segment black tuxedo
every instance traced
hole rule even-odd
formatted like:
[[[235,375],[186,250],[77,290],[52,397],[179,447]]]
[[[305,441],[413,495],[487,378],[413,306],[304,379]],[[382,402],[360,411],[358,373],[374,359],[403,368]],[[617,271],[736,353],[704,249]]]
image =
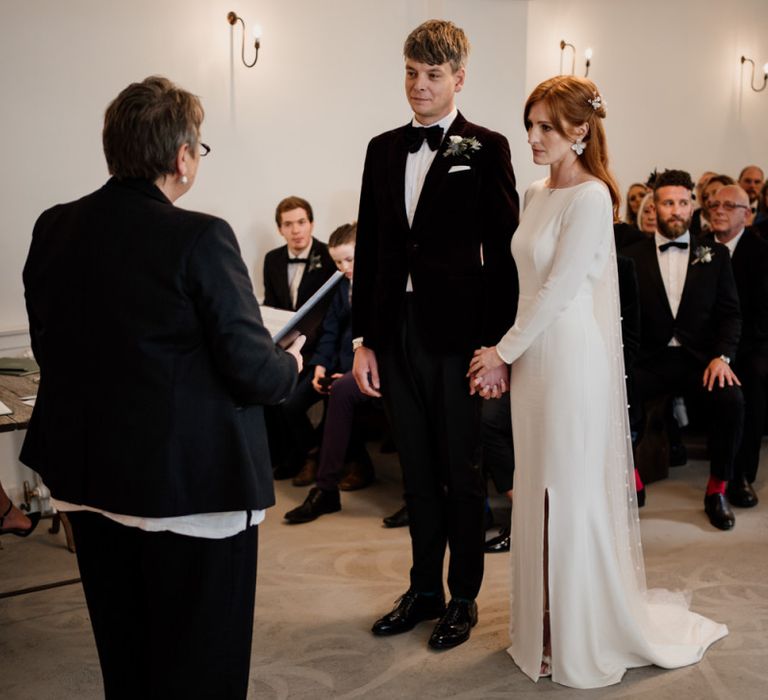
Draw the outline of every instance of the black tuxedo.
[[[365,346],[376,352],[382,381],[382,392],[403,468],[405,499],[409,512],[413,554],[411,588],[418,592],[442,591],[442,567],[447,543],[450,547],[448,585],[453,598],[474,599],[479,591],[483,570],[484,481],[480,469],[480,406],[477,397],[470,397],[465,376],[473,349],[496,343],[514,321],[517,298],[517,279],[509,244],[517,224],[518,202],[508,144],[504,136],[469,123],[459,113],[447,132],[426,176],[410,227],[405,206],[405,174],[408,155],[404,126],[377,136],[369,144],[364,168],[358,221],[352,325],[353,337],[363,337]],[[467,158],[445,154],[449,136],[475,137],[482,146]],[[414,291],[406,295],[406,282],[410,274]]]
[[[768,385],[768,244],[753,231],[748,229],[743,233],[736,246],[731,261],[742,313],[742,333],[734,369],[741,382],[745,400],[745,417],[743,439],[736,459],[735,476],[745,476],[750,483],[755,480],[759,462],[761,443],[765,426]]]
[[[263,277],[265,290],[264,305],[280,309],[293,310],[288,281],[288,247],[285,245],[267,252],[264,260]],[[336,270],[335,264],[329,254],[327,245],[313,238],[306,266],[297,293],[297,308],[309,299]]]
[[[701,391],[703,372],[711,360],[720,356],[735,357],[741,330],[739,303],[728,250],[723,245],[711,244],[711,262],[694,262],[701,252],[699,243],[693,238],[689,250],[687,272],[677,315],[673,317],[658,262],[655,237],[649,238],[623,250],[623,255],[634,259],[640,293],[641,321],[640,349],[634,371],[634,385],[637,401],[633,409],[635,428],[640,429],[643,404],[654,397],[669,393],[696,394],[702,396],[713,420],[709,433],[712,475],[728,481],[732,472],[735,452],[740,440],[743,420],[743,398],[739,387],[714,388],[712,392]],[[670,347],[669,342],[674,336],[682,347]]]

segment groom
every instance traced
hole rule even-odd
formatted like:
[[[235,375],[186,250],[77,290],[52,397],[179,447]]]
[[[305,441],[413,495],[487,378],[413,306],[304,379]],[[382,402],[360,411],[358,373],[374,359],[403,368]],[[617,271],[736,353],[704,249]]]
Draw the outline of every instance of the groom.
[[[449,21],[429,20],[415,29],[405,41],[405,93],[414,114],[411,123],[375,137],[369,144],[364,167],[358,223],[353,319],[354,375],[364,394],[384,397],[401,461],[413,556],[409,588],[392,611],[373,624],[374,635],[393,635],[411,630],[419,621],[440,618],[428,643],[434,648],[449,648],[465,642],[477,620],[476,597],[483,579],[485,486],[479,466],[480,398],[469,395],[466,373],[474,348],[494,344],[513,323],[517,297],[517,279],[509,245],[518,220],[518,200],[507,140],[499,134],[470,123],[455,109],[455,95],[463,88],[469,44],[464,32]],[[446,545],[450,550],[448,586],[452,598],[446,608],[442,577]]]

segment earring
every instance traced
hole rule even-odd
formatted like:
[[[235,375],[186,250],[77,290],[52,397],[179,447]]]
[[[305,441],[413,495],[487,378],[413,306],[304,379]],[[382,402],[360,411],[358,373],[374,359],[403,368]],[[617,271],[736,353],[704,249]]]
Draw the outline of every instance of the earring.
[[[184,185],[188,183],[188,179],[186,175],[182,175],[179,179],[180,184]]]
[[[569,147],[579,156],[582,155],[586,147],[586,145],[580,137]]]

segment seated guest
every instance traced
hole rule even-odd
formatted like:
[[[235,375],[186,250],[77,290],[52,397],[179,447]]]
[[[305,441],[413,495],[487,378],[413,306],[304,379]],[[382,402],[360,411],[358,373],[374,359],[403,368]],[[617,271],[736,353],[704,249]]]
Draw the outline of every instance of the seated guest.
[[[754,232],[762,238],[768,240],[768,182],[765,182],[761,189],[758,201],[758,210],[751,227]]]
[[[722,186],[735,184],[734,179],[725,174],[715,174],[710,177],[702,188],[701,206],[694,214],[690,231],[695,238],[710,230],[709,222],[708,218],[709,214],[707,207],[707,202],[713,192],[717,191]],[[698,217],[694,215],[700,213]]]
[[[737,183],[747,193],[749,200],[751,217],[748,218],[747,223],[748,227],[753,222],[758,210],[758,206],[760,191],[765,181],[764,171],[756,165],[749,165],[742,170],[739,176]]]
[[[624,222],[632,226],[637,227],[638,217],[637,217],[639,206],[644,197],[649,193],[649,189],[644,183],[633,183],[628,190],[626,200],[626,208]]]
[[[648,193],[643,199],[638,210],[638,228],[642,233],[652,237],[655,235],[657,229],[656,220],[656,211],[653,199],[653,193]]]
[[[264,260],[263,275],[265,291],[264,305],[280,309],[295,310],[307,301],[333,273],[334,265],[325,244],[313,238],[313,211],[310,203],[301,197],[291,196],[282,200],[276,207],[275,218],[279,234],[286,240],[286,244],[267,253]],[[266,413],[271,457],[276,480],[296,477],[318,440],[306,412],[321,399],[312,388],[311,370],[308,365],[300,377],[296,388],[287,401],[278,407],[270,407]],[[311,357],[317,337],[311,333],[303,350],[304,358]]]
[[[312,363],[315,367],[313,384],[318,394],[329,394],[317,475],[317,486],[311,489],[303,504],[285,514],[285,519],[292,524],[311,522],[323,514],[341,511],[339,490],[355,490],[369,485],[374,479],[373,466],[363,444],[359,450],[350,474],[342,480],[345,457],[349,447],[355,411],[359,405],[375,400],[360,391],[351,371],[353,359],[351,324],[351,303],[353,280],[356,224],[348,224],[335,230],[329,240],[329,251],[338,268],[346,275],[339,284],[331,306],[324,321],[322,331]]]
[[[276,207],[275,218],[279,234],[286,240],[286,244],[267,253],[264,260],[263,275],[265,290],[264,305],[280,309],[294,310],[301,306],[330,277],[334,270],[334,265],[325,244],[313,238],[313,212],[310,203],[300,197],[293,196],[283,199]]]
[[[744,403],[738,379],[729,365],[736,355],[741,326],[738,297],[727,247],[717,243],[708,246],[692,241],[689,229],[692,213],[692,180],[686,171],[668,170],[658,175],[653,188],[658,230],[657,234],[624,250],[623,254],[634,259],[640,293],[641,331],[640,347],[633,371],[635,396],[633,411],[633,426],[640,434],[643,426],[642,408],[647,401],[663,395],[698,395],[711,417],[709,433],[710,475],[705,497],[705,511],[714,527],[725,530],[734,527],[735,519],[725,494],[726,487],[732,476],[743,425]]]
[[[757,504],[758,498],[751,484],[755,481],[759,462],[762,437],[765,427],[768,386],[768,244],[751,231],[745,229],[749,213],[749,196],[740,186],[732,185],[717,190],[708,201],[709,217],[715,241],[726,246],[730,253],[742,314],[742,332],[734,366],[736,372],[741,381],[745,404],[745,415],[743,437],[736,458],[733,477],[729,482],[727,493],[729,503],[741,507],[751,507]]]
[[[39,391],[19,459],[42,476],[60,512],[67,511],[76,547],[77,559],[102,671],[105,698],[246,698],[250,668],[259,521],[275,502],[261,406],[281,402],[293,388],[301,363],[301,339],[286,351],[276,348],[265,327],[234,232],[224,220],[174,205],[193,186],[208,148],[200,139],[203,110],[198,98],[157,75],[127,86],[107,107],[102,137],[110,178],[98,191],[47,210],[37,219],[23,275],[32,349],[41,369]],[[88,356],[88,371],[77,370]]]

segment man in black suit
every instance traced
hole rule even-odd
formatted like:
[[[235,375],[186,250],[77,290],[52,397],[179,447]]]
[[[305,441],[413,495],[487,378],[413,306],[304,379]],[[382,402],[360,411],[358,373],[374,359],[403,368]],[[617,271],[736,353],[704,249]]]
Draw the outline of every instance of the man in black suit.
[[[742,313],[742,332],[734,367],[741,381],[745,402],[744,433],[736,458],[733,478],[729,482],[727,493],[729,502],[740,507],[753,507],[759,502],[752,485],[756,478],[766,417],[766,405],[768,398],[768,244],[752,231],[745,229],[750,213],[750,202],[748,193],[736,184],[718,189],[708,201],[709,217],[714,240],[726,246],[729,250]]]
[[[286,240],[286,244],[267,253],[264,260],[263,275],[265,291],[264,304],[278,309],[295,310],[311,297],[335,271],[335,266],[328,252],[327,245],[313,237],[313,211],[310,203],[301,197],[291,196],[284,199],[276,206],[275,219],[279,234]]]
[[[744,405],[738,379],[730,367],[738,346],[741,324],[738,298],[728,250],[720,244],[704,245],[691,240],[689,229],[692,212],[692,183],[689,173],[677,170],[668,170],[658,176],[654,184],[654,200],[657,211],[658,231],[655,236],[625,249],[623,254],[634,259],[640,291],[641,327],[640,351],[634,369],[635,404],[633,414],[636,430],[642,429],[642,407],[646,401],[664,394],[695,394],[701,398],[711,418],[709,430],[710,475],[705,498],[705,510],[713,526],[726,530],[732,528],[735,520],[725,494],[727,483],[732,476],[735,456],[741,439]]]
[[[441,617],[428,643],[434,648],[447,648],[465,642],[477,620],[476,598],[482,581],[484,536],[484,483],[480,463],[480,408],[478,396],[469,396],[466,372],[475,347],[493,344],[513,324],[518,283],[509,244],[517,224],[518,202],[507,140],[502,135],[468,122],[455,108],[455,94],[463,89],[468,43],[463,31],[448,21],[431,20],[414,29],[405,42],[405,90],[415,117],[406,125],[375,137],[368,146],[362,181],[356,254],[355,294],[353,301],[354,373],[360,389],[368,395],[384,397],[402,464],[413,556],[409,588],[394,610],[373,624],[374,635],[391,635],[411,630],[419,621]],[[447,545],[450,549],[448,583],[452,599],[446,609],[441,575]]]
[[[69,511],[82,581],[102,668],[106,698],[191,697],[245,698],[247,692],[256,572],[257,524],[275,500],[261,405],[281,402],[293,389],[301,362],[298,343],[287,353],[275,347],[265,327],[233,232],[225,220],[175,207],[173,202],[189,190],[208,147],[200,142],[200,100],[163,78],[152,77],[127,87],[106,110],[103,140],[111,178],[101,189],[76,201],[51,208],[38,218],[23,275],[32,347],[41,369],[39,391],[20,459],[43,476],[59,510]]]
[[[313,238],[314,215],[310,203],[301,197],[291,196],[280,201],[276,208],[275,219],[279,234],[286,240],[286,244],[267,253],[264,260],[263,273],[265,292],[264,305],[286,310],[295,310],[305,303],[327,280],[336,269],[326,244]],[[266,416],[269,433],[271,455],[276,479],[294,478],[295,486],[313,483],[317,465],[316,455],[307,456],[317,444],[317,437],[306,412],[323,398],[312,387],[312,369],[307,366],[288,400],[278,407],[268,409]],[[307,360],[314,353],[318,332],[308,335],[303,353]]]

